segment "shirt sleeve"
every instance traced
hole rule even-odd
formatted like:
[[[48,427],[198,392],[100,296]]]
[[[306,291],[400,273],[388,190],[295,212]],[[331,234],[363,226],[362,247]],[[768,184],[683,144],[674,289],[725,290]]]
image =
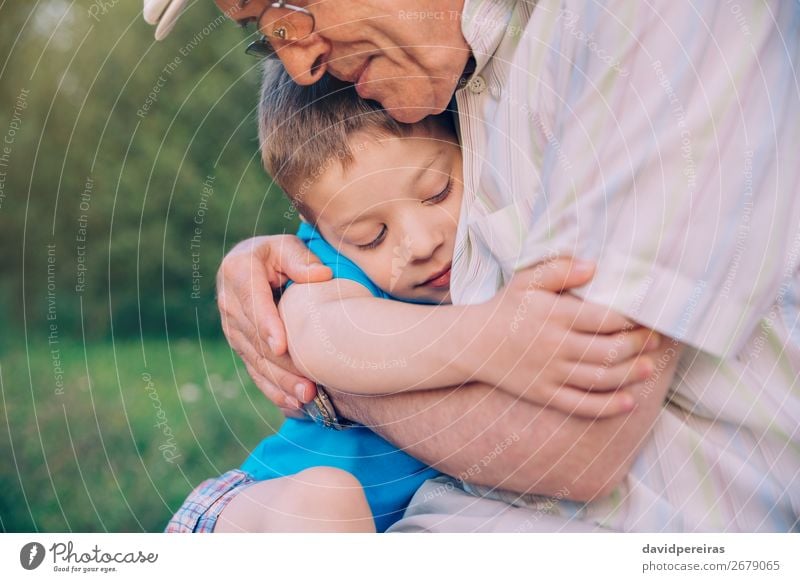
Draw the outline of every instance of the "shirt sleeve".
[[[351,280],[365,287],[373,296],[381,298],[390,297],[371,281],[371,280],[356,264],[340,253],[322,237],[320,233],[309,223],[301,222],[296,234],[320,260],[323,264],[331,269],[334,278]]]
[[[492,236],[504,274],[560,254],[596,260],[598,269],[592,283],[576,292],[588,301],[606,305],[679,341],[721,357],[737,352],[760,323],[797,269],[800,244],[800,93],[796,73],[800,59],[800,3],[788,2],[725,4],[721,3],[655,2],[655,10],[646,3],[583,3],[559,15],[557,31],[551,31],[544,73],[528,76],[531,137],[520,137],[526,156],[515,164],[511,203],[488,214],[475,228],[485,239]],[[535,52],[542,38],[529,30],[521,49]],[[522,231],[517,247],[507,232]],[[527,181],[519,168],[530,168]]]

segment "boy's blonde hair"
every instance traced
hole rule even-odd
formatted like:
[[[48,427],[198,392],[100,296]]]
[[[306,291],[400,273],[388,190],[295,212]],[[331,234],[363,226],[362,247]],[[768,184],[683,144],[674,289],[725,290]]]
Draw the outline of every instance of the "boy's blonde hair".
[[[264,167],[307,220],[316,220],[303,201],[305,184],[310,184],[335,162],[345,169],[355,159],[348,139],[356,132],[365,131],[384,136],[403,137],[410,135],[412,126],[395,121],[378,103],[360,98],[352,84],[343,82],[327,75],[312,86],[301,86],[295,83],[278,61],[265,61],[258,114],[259,139]],[[452,122],[446,113],[431,120],[437,123],[446,123],[452,127]]]

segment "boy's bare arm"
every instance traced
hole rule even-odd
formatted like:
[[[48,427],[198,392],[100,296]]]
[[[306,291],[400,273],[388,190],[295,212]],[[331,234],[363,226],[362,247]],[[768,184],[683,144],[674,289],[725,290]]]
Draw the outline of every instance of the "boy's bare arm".
[[[395,392],[421,390],[464,383],[469,380],[470,372],[461,356],[470,340],[467,330],[472,319],[466,316],[470,307],[449,305],[433,307],[376,298],[362,285],[346,279],[335,279],[324,283],[291,285],[281,298],[279,309],[286,328],[289,349],[293,362],[301,373],[332,389],[366,395],[390,394]]]
[[[644,350],[651,333],[644,329],[630,329],[605,336],[596,332],[606,318],[610,330],[619,330],[626,321],[603,308],[528,286],[526,280],[514,281],[486,304],[465,306],[429,306],[375,298],[364,287],[352,281],[339,279],[321,283],[290,286],[279,305],[286,328],[292,360],[302,374],[332,389],[355,394],[376,395],[438,388],[476,381],[493,385],[521,398],[565,412],[591,417],[606,417],[630,411],[633,398],[620,388],[645,380],[653,368],[650,356],[630,357]],[[539,324],[547,316],[554,318],[561,312],[561,320],[543,331]],[[578,319],[593,331],[586,333],[573,330]],[[525,306],[525,316],[520,316],[519,305]]]
[[[669,342],[653,353],[659,364],[658,372],[649,380],[634,387],[637,408],[630,414],[606,419],[592,420],[568,415],[513,398],[506,393],[489,386],[475,383],[455,388],[371,398],[339,393],[332,395],[340,414],[365,424],[414,456],[449,474],[475,484],[497,487],[517,492],[561,496],[585,502],[608,493],[622,481],[660,411],[682,349],[679,344]]]

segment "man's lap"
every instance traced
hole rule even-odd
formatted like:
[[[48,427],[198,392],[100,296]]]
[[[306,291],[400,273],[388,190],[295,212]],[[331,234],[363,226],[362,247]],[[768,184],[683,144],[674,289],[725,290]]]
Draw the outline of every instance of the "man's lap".
[[[412,500],[403,518],[392,526],[388,531],[408,533],[421,532],[502,532],[506,533],[525,532],[590,532],[603,530],[585,522],[569,519],[532,509],[512,506],[505,502],[473,495],[464,491],[456,480],[448,477],[441,477],[427,481],[422,485]]]
[[[676,532],[695,531],[793,531],[798,527],[790,496],[770,476],[770,465],[762,452],[763,439],[735,425],[688,417],[675,407],[666,406],[638,454],[630,473],[615,493],[606,498],[586,504],[553,497],[525,496],[470,487],[448,477],[429,480],[417,491],[403,518],[388,531],[394,532],[571,532],[606,531]]]

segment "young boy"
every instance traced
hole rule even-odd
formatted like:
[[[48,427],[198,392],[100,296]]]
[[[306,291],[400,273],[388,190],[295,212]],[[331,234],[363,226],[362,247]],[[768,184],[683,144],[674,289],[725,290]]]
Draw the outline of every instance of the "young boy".
[[[372,395],[459,385],[483,379],[480,363],[466,357],[443,360],[437,342],[468,343],[501,307],[494,300],[482,305],[464,306],[440,305],[449,303],[450,271],[462,197],[461,154],[450,117],[442,115],[409,126],[397,123],[374,104],[360,99],[352,87],[329,79],[309,87],[296,86],[281,67],[268,67],[264,77],[259,116],[259,134],[265,167],[290,198],[304,220],[297,234],[334,274],[332,281],[309,285],[290,285],[279,302],[293,358],[301,372],[330,389]],[[262,441],[241,468],[204,482],[192,493],[170,523],[166,531],[383,531],[400,518],[418,486],[439,473],[403,452],[363,426],[337,432],[305,420],[287,419],[277,434]],[[608,416],[629,411],[633,403],[625,392],[597,395],[582,392],[580,401],[536,392],[529,379],[517,387],[502,387],[519,397],[593,416]]]

